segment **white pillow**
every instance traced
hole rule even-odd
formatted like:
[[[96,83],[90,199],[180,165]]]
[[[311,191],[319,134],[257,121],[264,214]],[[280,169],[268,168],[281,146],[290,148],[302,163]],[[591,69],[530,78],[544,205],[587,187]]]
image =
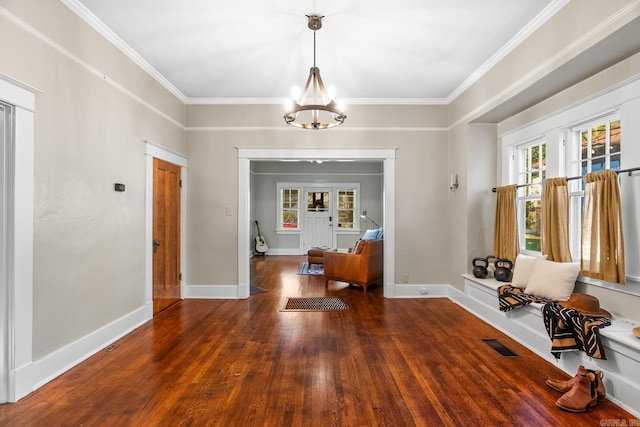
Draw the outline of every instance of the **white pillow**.
[[[578,276],[580,267],[580,263],[565,263],[550,261],[541,258],[537,258],[535,262],[525,293],[536,296],[550,299],[556,301],[567,301],[574,289],[576,280]]]
[[[547,255],[537,256],[533,256],[521,254],[518,254],[515,262],[514,267],[511,285],[518,288],[525,289],[529,283],[530,277],[534,267],[536,259],[540,258],[547,260]]]

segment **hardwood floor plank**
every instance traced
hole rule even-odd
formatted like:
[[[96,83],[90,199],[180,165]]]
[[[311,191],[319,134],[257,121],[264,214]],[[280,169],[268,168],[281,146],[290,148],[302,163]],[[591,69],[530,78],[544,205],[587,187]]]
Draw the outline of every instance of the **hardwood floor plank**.
[[[384,299],[381,287],[372,287],[365,296],[360,288],[334,282],[325,290],[323,276],[302,276],[297,273],[305,257],[268,256],[252,259],[252,284],[264,290],[245,300],[184,300],[164,310],[152,320],[116,342],[116,349],[100,352],[15,404],[0,405],[0,426],[176,426],[346,426],[503,425],[508,426],[599,425],[602,419],[632,420],[632,416],[607,400],[584,414],[567,413],[554,405],[560,395],[543,384],[547,377],[567,378],[560,370],[447,299]],[[341,296],[351,309],[339,312],[280,312],[287,297],[326,296]],[[519,355],[515,358],[504,358],[483,342],[482,338],[497,339]]]

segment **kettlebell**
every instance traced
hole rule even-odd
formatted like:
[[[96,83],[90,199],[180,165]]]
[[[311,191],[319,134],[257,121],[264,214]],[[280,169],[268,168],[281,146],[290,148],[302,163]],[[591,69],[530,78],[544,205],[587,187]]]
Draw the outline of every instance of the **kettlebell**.
[[[479,278],[486,278],[488,274],[487,268],[488,264],[487,258],[477,257],[472,260],[473,269],[473,273],[474,277]]]
[[[487,277],[490,278],[494,278],[495,266],[494,262],[497,258],[494,255],[490,255],[486,257],[488,264],[487,270],[488,274]]]
[[[495,266],[494,276],[497,281],[506,282],[511,282],[513,264],[510,260],[506,259],[498,259],[494,262]]]

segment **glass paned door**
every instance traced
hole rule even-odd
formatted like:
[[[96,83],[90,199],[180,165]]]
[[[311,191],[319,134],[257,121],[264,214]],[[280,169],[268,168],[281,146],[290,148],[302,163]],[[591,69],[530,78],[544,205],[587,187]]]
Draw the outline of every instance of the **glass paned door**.
[[[314,247],[320,247],[331,248],[333,245],[333,224],[331,200],[332,200],[332,189],[326,188],[313,188],[305,191],[306,200],[305,211],[304,244],[305,251]]]

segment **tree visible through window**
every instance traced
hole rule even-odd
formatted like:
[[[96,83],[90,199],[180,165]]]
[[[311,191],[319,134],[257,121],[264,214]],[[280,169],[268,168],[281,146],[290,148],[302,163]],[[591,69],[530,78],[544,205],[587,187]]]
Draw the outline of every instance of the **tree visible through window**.
[[[524,250],[539,252],[541,251],[541,214],[540,210],[541,204],[541,198],[542,182],[546,177],[546,143],[541,139],[518,147],[518,185],[521,186],[518,190],[518,218],[519,224],[520,242],[524,242]]]

